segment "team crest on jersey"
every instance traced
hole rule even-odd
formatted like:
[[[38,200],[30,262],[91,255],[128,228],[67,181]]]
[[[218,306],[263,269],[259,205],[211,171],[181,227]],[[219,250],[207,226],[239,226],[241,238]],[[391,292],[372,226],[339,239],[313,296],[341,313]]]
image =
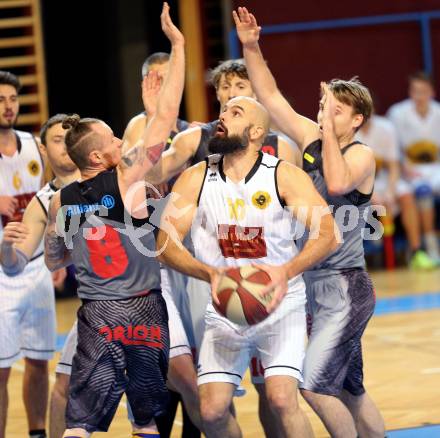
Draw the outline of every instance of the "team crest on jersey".
[[[37,176],[40,172],[40,167],[39,163],[35,160],[31,160],[28,164],[28,168],[27,166],[29,173],[33,176]]]
[[[18,171],[16,171],[13,176],[12,178],[13,186],[16,190],[18,190],[20,189],[22,185],[22,181],[21,179]]]
[[[265,209],[270,204],[271,200],[269,193],[263,191],[259,191],[255,193],[254,193],[252,197],[252,202],[254,206],[260,209]]]

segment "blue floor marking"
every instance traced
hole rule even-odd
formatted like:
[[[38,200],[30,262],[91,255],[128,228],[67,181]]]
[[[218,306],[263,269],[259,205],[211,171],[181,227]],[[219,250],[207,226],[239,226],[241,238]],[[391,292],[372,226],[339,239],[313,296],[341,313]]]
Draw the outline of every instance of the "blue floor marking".
[[[439,291],[434,293],[427,293],[410,295],[390,298],[379,298],[376,303],[375,316],[402,312],[408,312],[420,310],[427,310],[440,308],[440,295]]]
[[[436,438],[440,437],[440,425],[431,425],[427,426],[423,426],[414,428],[410,428],[398,430],[389,431],[386,433],[387,437],[392,438]]]

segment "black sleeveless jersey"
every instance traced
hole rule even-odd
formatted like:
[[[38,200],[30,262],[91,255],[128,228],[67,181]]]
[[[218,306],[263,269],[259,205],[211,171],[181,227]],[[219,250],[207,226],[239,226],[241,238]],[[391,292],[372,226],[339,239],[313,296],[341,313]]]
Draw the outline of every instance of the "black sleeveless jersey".
[[[160,289],[160,272],[156,254],[155,227],[150,223],[150,219],[137,219],[132,217],[125,208],[119,189],[117,178],[117,171],[114,169],[102,172],[93,178],[82,182],[75,182],[61,189],[61,200],[66,246],[70,251],[77,273],[79,298],[95,300],[110,300],[127,298],[142,295],[153,289]]]

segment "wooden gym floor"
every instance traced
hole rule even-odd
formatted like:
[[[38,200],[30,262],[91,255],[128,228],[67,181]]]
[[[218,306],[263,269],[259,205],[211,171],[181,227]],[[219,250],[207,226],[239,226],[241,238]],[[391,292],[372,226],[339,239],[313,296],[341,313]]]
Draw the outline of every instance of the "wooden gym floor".
[[[440,270],[426,273],[418,273],[406,270],[398,270],[391,272],[377,272],[372,274],[378,300],[375,316],[371,320],[363,338],[365,369],[365,383],[368,391],[377,404],[385,419],[387,430],[410,428],[440,423]],[[25,413],[21,398],[21,386],[23,361],[14,364],[9,385],[10,403],[6,438],[23,438],[27,429]],[[263,437],[263,433],[258,421],[256,394],[247,375],[242,385],[249,391],[246,396],[235,400],[240,425],[246,438]],[[57,301],[58,321],[58,333],[66,334],[72,325],[79,302],[75,299]],[[130,429],[126,417],[125,403],[120,406],[108,435],[113,438],[130,437]],[[318,419],[302,401],[301,402],[311,421],[316,437],[327,437],[328,435]],[[172,437],[179,437],[181,430],[180,416],[178,413]],[[427,428],[424,436],[440,436],[436,428]],[[54,380],[54,370],[59,353],[51,363],[51,384]],[[411,431],[408,436],[420,436]],[[93,436],[105,436],[98,433]]]

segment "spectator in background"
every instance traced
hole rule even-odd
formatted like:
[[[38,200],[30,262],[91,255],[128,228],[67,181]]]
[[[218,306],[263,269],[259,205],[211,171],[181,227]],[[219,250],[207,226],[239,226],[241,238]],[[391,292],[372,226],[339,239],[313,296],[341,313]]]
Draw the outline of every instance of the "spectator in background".
[[[410,266],[415,269],[435,269],[436,263],[421,248],[420,223],[412,187],[401,177],[400,171],[398,138],[393,124],[384,117],[373,115],[360,129],[355,138],[373,149],[376,160],[376,178],[372,200],[372,204],[384,205],[388,215],[392,217],[400,209],[402,222],[411,250]]]
[[[438,263],[440,258],[435,227],[434,195],[440,193],[440,163],[439,159],[440,137],[440,104],[434,100],[435,94],[432,78],[425,73],[419,72],[409,77],[409,98],[390,107],[387,116],[395,126],[402,153],[402,158],[404,175],[408,180],[413,188],[415,193],[419,210],[425,246],[429,256]]]

